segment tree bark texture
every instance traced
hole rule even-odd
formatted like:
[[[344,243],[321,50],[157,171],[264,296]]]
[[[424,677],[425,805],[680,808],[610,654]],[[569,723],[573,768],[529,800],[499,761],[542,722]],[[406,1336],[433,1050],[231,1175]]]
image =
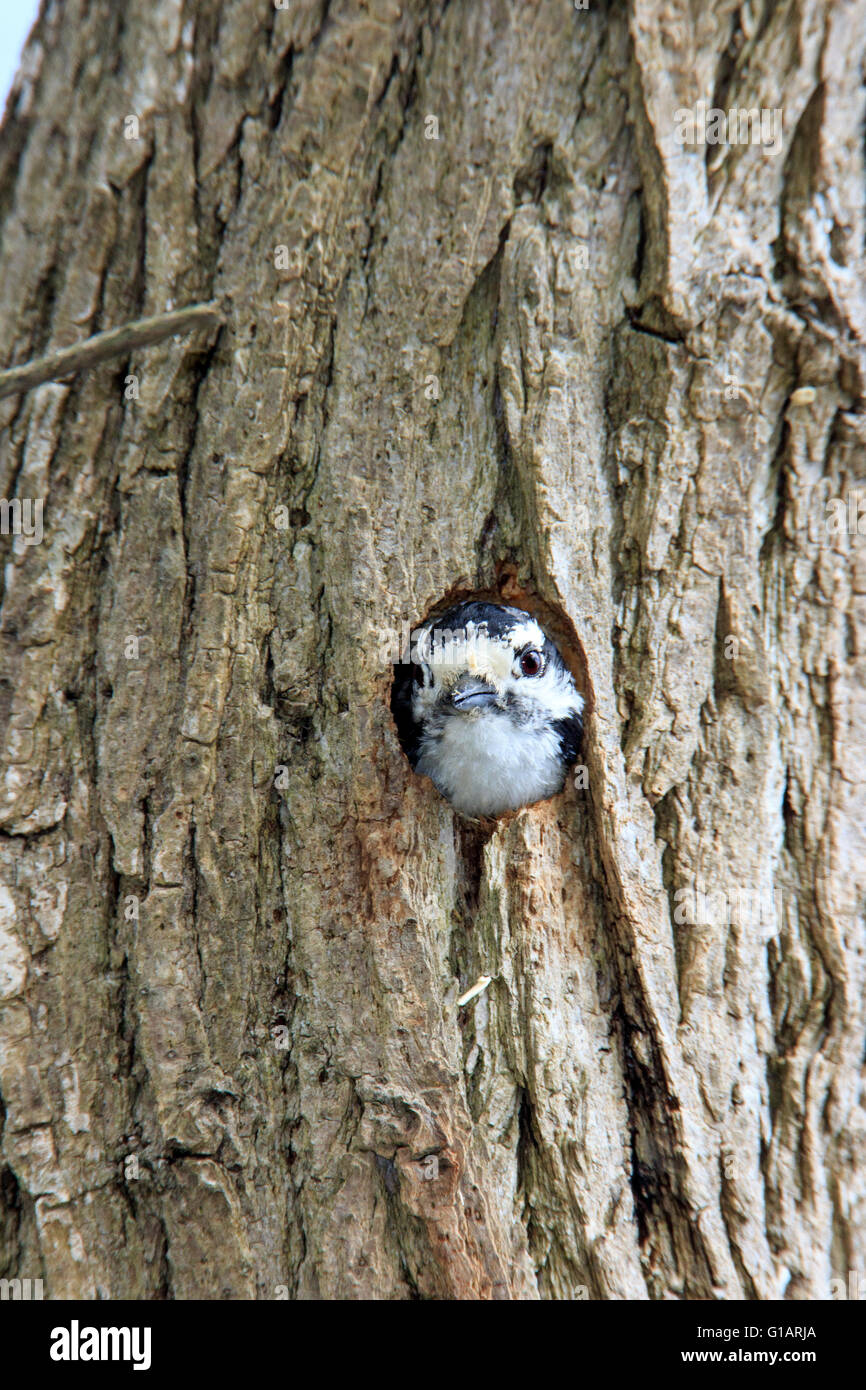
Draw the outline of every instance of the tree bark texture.
[[[47,1297],[826,1299],[833,1279],[866,1267],[866,1114],[863,1096],[866,566],[858,526],[831,527],[832,502],[865,487],[864,0],[733,3],[402,0],[224,0],[45,0],[0,132],[1,317],[6,367],[143,316],[217,299],[227,319],[219,332],[180,337],[0,402],[3,496],[44,500],[44,538],[4,535],[0,702],[4,714],[0,855],[0,1275],[44,1278]],[[388,710],[392,638],[444,600],[484,594],[529,606],[559,639],[589,701],[584,773],[557,798],[484,827],[461,822],[402,756]],[[708,108],[782,110],[781,144],[678,142],[677,111]],[[781,904],[769,927],[736,905],[751,892]],[[483,973],[492,983],[465,1006],[456,1000]]]

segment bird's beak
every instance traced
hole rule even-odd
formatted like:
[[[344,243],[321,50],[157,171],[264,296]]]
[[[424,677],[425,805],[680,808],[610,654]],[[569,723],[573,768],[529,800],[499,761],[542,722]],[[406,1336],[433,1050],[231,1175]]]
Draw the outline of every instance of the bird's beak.
[[[472,676],[464,676],[456,684],[452,690],[450,699],[455,709],[460,712],[492,705],[498,701],[498,692],[495,687],[483,680]]]

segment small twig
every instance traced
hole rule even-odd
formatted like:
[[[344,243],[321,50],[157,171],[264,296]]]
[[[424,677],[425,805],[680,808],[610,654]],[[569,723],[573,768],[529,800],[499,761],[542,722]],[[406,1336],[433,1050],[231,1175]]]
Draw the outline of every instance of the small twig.
[[[482,974],[471,988],[466,991],[458,998],[457,1003],[458,1007],[463,1007],[474,998],[484,992],[491,982],[492,977]]]
[[[58,380],[73,373],[88,369],[107,359],[124,355],[131,350],[154,344],[174,335],[223,324],[224,317],[219,305],[214,301],[190,306],[171,312],[155,315],[102,332],[80,343],[48,353],[43,356],[0,373],[0,400],[13,394],[26,392],[47,381]]]

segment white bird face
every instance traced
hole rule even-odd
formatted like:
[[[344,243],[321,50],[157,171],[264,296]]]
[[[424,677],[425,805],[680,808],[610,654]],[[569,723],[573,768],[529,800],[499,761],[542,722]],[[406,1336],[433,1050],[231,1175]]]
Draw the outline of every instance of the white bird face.
[[[460,604],[415,633],[409,686],[395,687],[391,702],[404,748],[417,771],[430,776],[439,791],[463,814],[491,816],[550,796],[561,788],[567,768],[575,758],[580,737],[583,700],[556,648],[531,616],[517,609],[485,603]]]

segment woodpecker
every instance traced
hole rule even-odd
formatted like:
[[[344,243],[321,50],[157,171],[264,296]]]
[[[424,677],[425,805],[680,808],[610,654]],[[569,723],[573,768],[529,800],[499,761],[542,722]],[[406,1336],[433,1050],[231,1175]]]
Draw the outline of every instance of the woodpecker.
[[[552,796],[561,789],[568,769],[577,759],[582,732],[583,700],[558,650],[530,614],[513,607],[474,601],[455,606],[413,632],[408,662],[396,667],[390,703],[400,742],[414,770],[428,777],[457,811],[469,818],[493,817]]]

